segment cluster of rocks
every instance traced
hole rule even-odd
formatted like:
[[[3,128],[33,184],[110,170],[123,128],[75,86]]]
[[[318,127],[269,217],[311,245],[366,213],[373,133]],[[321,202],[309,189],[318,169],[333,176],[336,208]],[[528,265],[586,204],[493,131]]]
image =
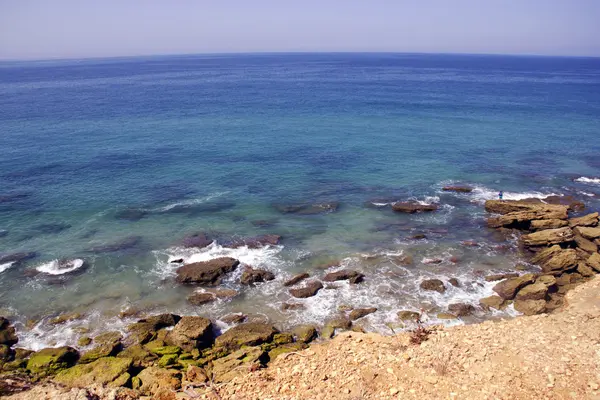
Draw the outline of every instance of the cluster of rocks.
[[[597,212],[578,217],[569,217],[569,211],[580,211],[583,207],[581,203],[567,199],[551,199],[554,204],[533,200],[511,201],[492,200],[485,203],[486,211],[496,214],[488,219],[488,226],[504,230],[517,230],[521,233],[520,244],[524,251],[530,254],[529,263],[540,266],[541,272],[521,275],[513,274],[494,276],[487,280],[502,280],[492,289],[498,294],[480,300],[483,308],[503,309],[513,302],[515,309],[526,315],[531,315],[554,310],[562,305],[562,298],[568,289],[600,272],[600,255],[598,251],[600,244],[600,236],[599,217]]]

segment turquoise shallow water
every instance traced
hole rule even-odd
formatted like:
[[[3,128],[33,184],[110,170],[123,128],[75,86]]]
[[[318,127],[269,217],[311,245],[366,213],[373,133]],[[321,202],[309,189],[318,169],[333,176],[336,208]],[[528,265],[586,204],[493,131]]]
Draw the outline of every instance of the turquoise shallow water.
[[[0,309],[16,318],[26,346],[75,342],[75,326],[84,324],[94,330],[123,327],[126,323],[115,316],[131,304],[150,312],[169,311],[217,317],[234,310],[286,326],[305,321],[322,322],[344,305],[377,306],[380,310],[362,322],[368,330],[386,331],[399,308],[441,310],[455,300],[475,301],[492,289],[481,280],[483,272],[508,270],[519,260],[515,249],[496,246],[504,242],[485,228],[482,202],[504,189],[509,199],[567,193],[584,200],[589,209],[597,208],[600,185],[600,59],[566,58],[387,54],[290,54],[164,57],[0,63],[0,253],[35,252],[35,256],[16,264],[0,263]],[[277,281],[245,289],[236,283],[240,270],[224,285],[241,291],[235,300],[198,307],[187,305],[185,298],[193,289],[178,286],[172,279],[174,267],[167,262],[170,256],[202,259],[231,254],[247,264],[276,271]],[[290,297],[280,283],[294,272],[309,270],[317,276],[323,273],[318,267],[334,259],[366,273],[368,279],[360,286],[325,290],[306,302],[305,311],[281,312],[280,305]],[[228,250],[220,246],[233,238],[270,233],[283,235],[280,247]],[[408,199],[440,203],[442,209],[430,215],[399,215],[379,204]],[[69,274],[32,276],[31,271],[58,258],[82,258],[85,266]],[[419,281],[433,275],[444,280],[457,276],[465,284],[440,295],[420,292]],[[312,215],[283,214],[276,205],[338,203],[337,212]],[[180,249],[181,239],[194,232],[207,232],[218,244],[202,251]],[[86,316],[85,320],[50,328],[44,318],[75,309]],[[452,182],[474,185],[473,194],[443,194],[440,187]],[[97,248],[125,240],[129,239],[129,248],[101,253]],[[400,266],[395,255],[412,254],[414,266]],[[481,246],[470,248],[459,243],[475,238]],[[27,319],[42,320],[33,330],[24,326]],[[426,233],[427,240],[411,240],[415,233]],[[433,258],[443,259],[440,264],[427,264]]]

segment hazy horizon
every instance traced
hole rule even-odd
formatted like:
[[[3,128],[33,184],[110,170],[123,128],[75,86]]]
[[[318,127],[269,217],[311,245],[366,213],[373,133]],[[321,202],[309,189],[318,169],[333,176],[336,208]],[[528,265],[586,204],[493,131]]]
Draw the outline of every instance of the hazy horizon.
[[[600,57],[600,23],[600,2],[592,0],[576,0],[569,2],[554,0],[494,0],[483,2],[475,0],[428,0],[417,4],[412,2],[379,0],[367,4],[356,0],[339,2],[309,0],[301,4],[285,4],[271,0],[258,0],[250,4],[237,0],[218,3],[182,0],[174,4],[154,0],[121,2],[110,0],[100,3],[88,1],[62,0],[47,2],[40,0],[26,0],[19,3],[0,0],[0,60],[11,61],[127,57],[173,55],[199,55],[253,53],[380,53],[468,54],[555,56]]]

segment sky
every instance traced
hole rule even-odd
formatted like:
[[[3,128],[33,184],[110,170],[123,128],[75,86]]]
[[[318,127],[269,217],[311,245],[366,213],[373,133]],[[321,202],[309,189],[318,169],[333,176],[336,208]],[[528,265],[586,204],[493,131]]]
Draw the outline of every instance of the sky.
[[[600,0],[307,0],[297,1],[273,0],[0,0],[0,59],[49,59],[172,54],[250,52],[404,52],[518,54],[600,56]]]

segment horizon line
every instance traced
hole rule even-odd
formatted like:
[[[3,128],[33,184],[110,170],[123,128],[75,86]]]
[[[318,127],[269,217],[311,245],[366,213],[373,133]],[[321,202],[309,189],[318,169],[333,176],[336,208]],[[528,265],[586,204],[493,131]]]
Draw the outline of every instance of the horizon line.
[[[249,51],[245,52],[241,51],[176,53],[162,53],[103,56],[69,57],[31,58],[0,58],[0,63],[23,62],[75,61],[144,58],[160,57],[211,56],[259,55],[297,55],[320,54],[368,54],[411,55],[434,55],[477,56],[531,57],[548,58],[563,58],[600,59],[600,55],[560,55],[529,53],[484,53],[442,52],[417,52],[395,51],[367,51]]]

